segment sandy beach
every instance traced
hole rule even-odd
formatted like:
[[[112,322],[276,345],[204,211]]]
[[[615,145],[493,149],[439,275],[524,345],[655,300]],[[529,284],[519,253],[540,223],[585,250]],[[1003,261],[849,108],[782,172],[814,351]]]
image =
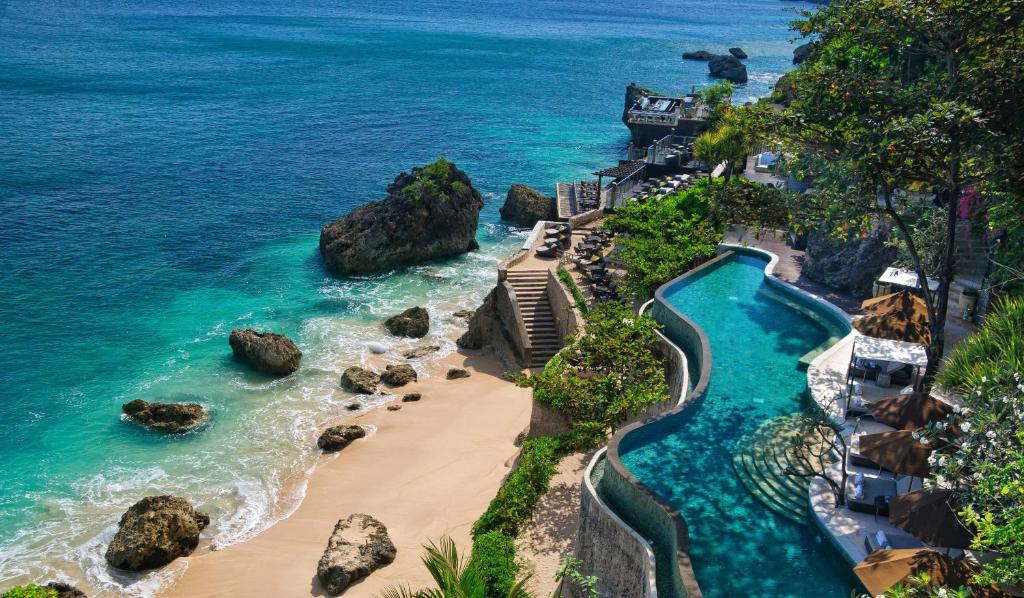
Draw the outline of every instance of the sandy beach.
[[[501,364],[491,356],[456,354],[446,357],[428,379],[402,387],[401,392],[422,392],[422,401],[403,403],[401,411],[378,410],[337,422],[377,426],[376,433],[345,448],[336,458],[325,456],[310,480],[306,497],[295,513],[251,540],[217,551],[201,548],[188,559],[188,568],[178,583],[160,595],[193,598],[207,596],[326,596],[315,575],[317,562],[336,522],[352,513],[367,513],[385,524],[398,551],[396,561],[345,591],[346,597],[372,597],[388,586],[409,584],[415,589],[431,581],[420,561],[423,543],[448,533],[469,556],[471,527],[495,494],[516,453],[515,438],[529,423],[531,394],[504,379]],[[448,367],[466,367],[472,374],[468,379],[446,380],[444,374]]]

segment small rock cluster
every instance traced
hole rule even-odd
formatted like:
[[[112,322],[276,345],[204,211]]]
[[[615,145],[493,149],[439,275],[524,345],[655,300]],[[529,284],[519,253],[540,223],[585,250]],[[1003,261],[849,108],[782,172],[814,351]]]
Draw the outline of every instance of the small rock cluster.
[[[683,53],[683,59],[708,61],[709,75],[721,78],[737,83],[744,83],[748,81],[747,67],[739,60],[747,58],[747,54],[739,47],[729,48],[729,54],[720,55],[704,50]]]

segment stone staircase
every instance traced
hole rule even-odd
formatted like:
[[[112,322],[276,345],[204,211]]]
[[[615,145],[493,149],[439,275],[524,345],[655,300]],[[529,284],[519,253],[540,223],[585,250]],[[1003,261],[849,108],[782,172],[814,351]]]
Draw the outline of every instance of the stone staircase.
[[[562,347],[562,340],[559,336],[552,309],[546,294],[546,286],[548,278],[548,270],[512,270],[507,273],[507,279],[515,291],[516,296],[532,346],[532,358],[528,366],[532,368],[543,367]]]
[[[751,494],[776,513],[797,523],[810,524],[808,489],[811,478],[786,473],[791,468],[802,473],[823,472],[831,462],[831,453],[819,460],[808,449],[808,443],[814,443],[814,453],[821,452],[824,447],[824,440],[813,434],[802,439],[799,427],[800,416],[784,416],[766,421],[757,430],[744,436],[738,441],[732,457],[734,470],[741,481]],[[801,453],[808,458],[811,467],[800,458]]]

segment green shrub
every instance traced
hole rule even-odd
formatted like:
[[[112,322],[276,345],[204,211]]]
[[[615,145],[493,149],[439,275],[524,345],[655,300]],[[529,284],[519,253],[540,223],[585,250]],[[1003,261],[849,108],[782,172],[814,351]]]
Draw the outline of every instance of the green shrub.
[[[942,389],[963,392],[983,385],[983,378],[995,379],[1006,369],[1016,372],[1024,372],[1024,297],[1009,297],[997,302],[981,328],[954,348],[941,367],[937,380]]]
[[[486,583],[488,596],[503,596],[508,595],[509,591],[517,582],[519,567],[515,560],[516,552],[514,538],[505,535],[498,531],[489,531],[476,537],[473,544],[472,554],[469,566],[475,568],[478,574]]]
[[[32,584],[12,588],[0,594],[0,598],[56,598],[58,594],[56,590],[33,584]]]
[[[585,316],[589,310],[585,298],[583,294],[569,272],[564,267],[559,266],[556,272],[559,279],[570,292],[574,299],[575,307]]]
[[[548,437],[540,437],[524,442],[519,462],[485,512],[473,526],[472,533],[474,538],[491,531],[498,531],[511,537],[517,537],[521,528],[530,518],[534,508],[542,496],[547,492],[550,480],[554,473],[559,459],[559,440]]]

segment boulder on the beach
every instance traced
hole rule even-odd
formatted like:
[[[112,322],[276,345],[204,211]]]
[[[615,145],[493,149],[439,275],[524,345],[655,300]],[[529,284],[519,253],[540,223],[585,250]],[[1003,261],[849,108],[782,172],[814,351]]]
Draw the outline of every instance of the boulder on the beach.
[[[229,343],[236,358],[248,363],[260,371],[274,375],[290,374],[298,369],[302,353],[291,339],[281,334],[261,332],[251,329],[234,329],[229,336]]]
[[[708,61],[712,59],[717,57],[718,55],[708,51],[704,50],[695,51],[685,52],[682,54],[682,58],[688,60],[693,60]]]
[[[406,394],[401,398],[402,402],[415,402],[421,400],[422,396],[420,392],[414,392]]]
[[[711,76],[725,79],[737,83],[744,83],[748,81],[747,69],[739,59],[731,55],[721,55],[710,59],[708,63],[709,71]]]
[[[407,364],[399,364],[397,365],[388,365],[380,377],[381,381],[390,386],[395,387],[400,387],[417,380],[417,374],[414,368]]]
[[[525,185],[516,183],[509,188],[505,202],[499,211],[502,218],[518,226],[531,227],[541,220],[553,220],[557,217],[556,204],[554,197],[546,196]]]
[[[132,419],[147,427],[161,432],[174,433],[183,432],[202,424],[206,417],[205,411],[201,405],[194,403],[165,403],[149,402],[137,399],[122,405],[122,411]]]
[[[792,60],[793,64],[800,64],[808,59],[813,49],[812,41],[798,46],[793,51],[793,58]]]
[[[455,255],[477,249],[478,245],[475,239],[480,211],[483,206],[483,199],[466,174],[445,158],[440,158],[434,163],[414,169],[411,174],[403,172],[387,187],[388,196],[384,199],[362,205],[340,219],[324,226],[321,232],[319,247],[327,269],[337,275],[357,275],[375,273],[397,267]]]
[[[421,338],[427,334],[429,330],[429,315],[425,308],[417,306],[408,309],[400,313],[385,320],[384,325],[391,334],[398,336],[416,338]]]
[[[206,514],[196,511],[185,498],[164,495],[145,497],[128,509],[121,518],[118,531],[105,552],[106,561],[115,568],[133,571],[147,570],[163,566],[177,558],[191,554],[198,544],[199,534],[209,523],[209,518]]]
[[[337,523],[317,567],[317,576],[326,591],[332,595],[339,595],[353,583],[366,577],[377,569],[394,561],[397,550],[388,535],[386,527],[376,519],[366,514],[355,513]]]
[[[449,380],[451,380],[470,377],[470,373],[466,369],[458,368],[452,368],[447,371],[446,378]]]
[[[349,392],[360,394],[371,394],[375,393],[381,377],[376,373],[370,370],[357,366],[349,366],[343,373],[341,379],[341,385],[343,389]]]
[[[407,350],[402,353],[403,357],[407,359],[418,359],[437,352],[442,348],[438,345],[424,345],[426,346],[415,347],[411,349]]]
[[[747,59],[748,57],[747,53],[739,47],[732,47],[727,50],[731,55],[739,59]]]
[[[399,404],[391,404],[393,405],[388,405],[386,409],[389,411],[396,411],[401,410],[402,406]]]
[[[317,446],[324,452],[337,452],[349,445],[355,440],[366,436],[366,431],[363,427],[356,425],[338,425],[329,428],[322,433],[318,439]]]
[[[389,348],[386,344],[378,342],[372,341],[366,344],[366,346],[372,353],[379,354],[383,354],[388,352]]]

